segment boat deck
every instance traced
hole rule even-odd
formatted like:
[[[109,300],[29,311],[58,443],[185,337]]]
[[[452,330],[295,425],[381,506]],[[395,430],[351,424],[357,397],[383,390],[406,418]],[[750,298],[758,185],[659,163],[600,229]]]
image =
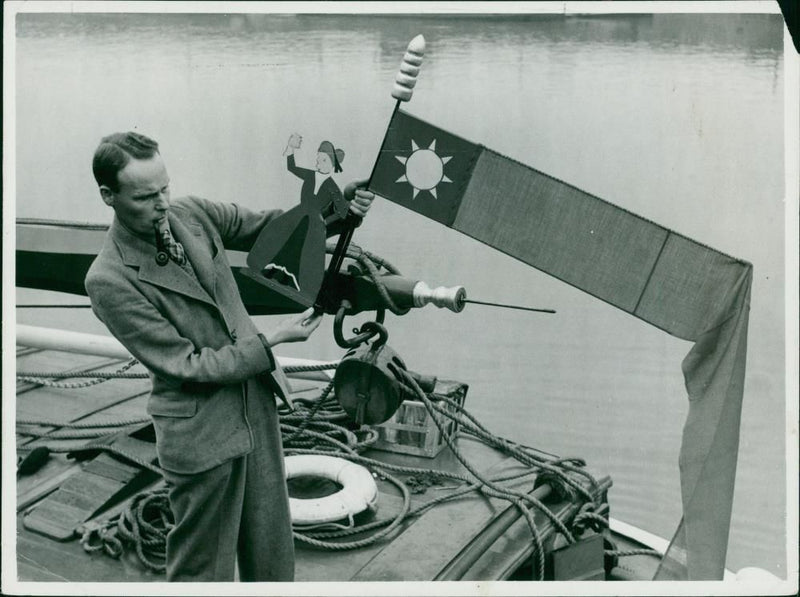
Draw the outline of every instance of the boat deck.
[[[79,541],[74,520],[109,518],[131,502],[135,492],[160,486],[160,476],[140,468],[126,465],[106,452],[79,462],[63,453],[86,444],[88,439],[54,439],[65,431],[64,423],[98,423],[114,419],[143,420],[150,383],[148,379],[113,379],[100,384],[71,389],[54,388],[24,381],[17,384],[17,449],[22,457],[33,447],[47,445],[53,452],[43,466],[31,474],[17,476],[18,578],[22,581],[163,581],[165,576],[145,568],[130,549],[119,560],[102,553],[86,553]],[[298,581],[445,580],[481,580],[514,578],[529,566],[533,542],[525,517],[508,501],[471,492],[465,497],[437,505],[416,518],[406,518],[391,534],[356,549],[339,550],[323,549],[296,540],[296,577]],[[83,370],[117,372],[126,361],[49,350],[17,348],[17,375],[26,372],[57,372]],[[468,437],[459,436],[459,452],[477,469],[491,476],[525,470],[520,463]],[[369,449],[362,455],[396,465],[465,473],[464,466],[452,451],[445,447],[434,459]],[[392,518],[404,507],[401,491],[386,479],[378,479],[379,499],[374,519]],[[559,536],[548,517],[534,508],[536,524],[547,550],[552,549]],[[411,497],[411,508],[442,497],[451,487],[434,485]],[[562,521],[574,516],[580,504],[562,501],[547,506]],[[71,497],[68,485],[93,473],[91,487],[75,489],[75,496],[53,504],[56,489]],[[294,380],[295,398],[318,394],[319,382]],[[510,487],[531,493],[534,476],[527,476]],[[82,503],[94,495],[96,503],[111,495],[99,512]],[[611,480],[595,476],[601,481],[597,493],[604,496]],[[21,436],[20,429],[37,429],[44,437]],[[128,373],[143,373],[141,365],[135,365]],[[33,427],[25,421],[41,422]]]

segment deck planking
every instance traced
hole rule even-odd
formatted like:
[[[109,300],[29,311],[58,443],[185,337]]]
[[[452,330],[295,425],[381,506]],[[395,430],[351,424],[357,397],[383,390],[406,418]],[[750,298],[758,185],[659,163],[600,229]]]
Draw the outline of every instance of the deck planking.
[[[150,386],[150,379],[113,379],[99,384],[77,389],[53,388],[28,382],[17,383],[16,417],[18,421],[26,420],[69,423],[82,422],[97,423],[144,417],[147,397]],[[54,490],[79,468],[79,464],[57,451],[78,448],[92,439],[58,439],[18,434],[16,444],[21,457],[36,446],[46,446],[55,451],[40,470],[32,474],[17,477],[17,511],[25,509]],[[50,350],[17,350],[17,371],[46,373],[87,370],[109,372],[117,371],[125,361]],[[51,433],[65,428],[55,424],[26,425],[25,429],[43,433]],[[130,372],[143,372],[141,365],[136,365]],[[107,427],[109,433],[118,431],[120,427]],[[75,378],[68,381],[82,381],[86,378]]]

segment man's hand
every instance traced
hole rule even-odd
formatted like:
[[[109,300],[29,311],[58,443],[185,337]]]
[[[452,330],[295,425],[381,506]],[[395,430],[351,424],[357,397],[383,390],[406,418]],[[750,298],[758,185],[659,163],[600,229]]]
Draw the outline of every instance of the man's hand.
[[[349,183],[344,192],[345,197],[350,203],[350,212],[358,216],[363,218],[369,210],[375,196],[372,192],[360,187],[367,185],[367,180]]]
[[[322,318],[322,314],[315,314],[312,307],[302,313],[288,317],[280,322],[272,332],[265,334],[268,344],[272,346],[282,343],[305,341],[321,323]]]

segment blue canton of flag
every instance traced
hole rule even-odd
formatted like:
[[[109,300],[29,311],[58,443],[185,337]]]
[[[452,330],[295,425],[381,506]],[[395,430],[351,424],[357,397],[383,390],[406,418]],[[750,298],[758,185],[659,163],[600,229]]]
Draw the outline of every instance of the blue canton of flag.
[[[371,181],[370,190],[416,212],[449,226],[453,225],[471,171],[481,147],[398,110],[390,123]]]

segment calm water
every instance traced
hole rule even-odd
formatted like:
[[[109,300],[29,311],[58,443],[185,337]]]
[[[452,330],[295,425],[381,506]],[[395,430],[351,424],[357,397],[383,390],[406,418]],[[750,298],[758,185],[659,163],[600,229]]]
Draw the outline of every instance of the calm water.
[[[728,563],[732,569],[755,564],[782,576],[785,570],[783,83],[782,23],[779,15],[464,18],[440,17],[153,15],[20,15],[17,22],[17,215],[109,222],[111,214],[98,197],[90,171],[90,156],[101,135],[133,128],[159,139],[172,178],[173,196],[191,193],[254,207],[292,207],[299,199],[299,181],[286,172],[282,151],[292,131],[306,139],[297,160],[312,166],[317,145],[327,138],[346,151],[340,183],[369,174],[393,105],[388,93],[407,42],[419,32],[429,40],[426,61],[409,112],[555,176],[725,252],[751,261],[755,268],[741,445]],[[586,457],[592,467],[613,476],[612,515],[669,537],[681,516],[677,456],[687,407],[679,364],[691,346],[468,238],[382,201],[354,236],[357,243],[388,258],[405,273],[434,285],[464,284],[472,298],[555,308],[558,315],[536,315],[471,306],[459,315],[430,308],[388,319],[390,341],[412,369],[469,382],[468,407],[497,433],[556,453]],[[87,313],[19,312],[19,322],[99,332],[104,328]],[[282,354],[338,358],[328,321],[307,346],[288,346]],[[18,300],[74,300],[20,289]]]

